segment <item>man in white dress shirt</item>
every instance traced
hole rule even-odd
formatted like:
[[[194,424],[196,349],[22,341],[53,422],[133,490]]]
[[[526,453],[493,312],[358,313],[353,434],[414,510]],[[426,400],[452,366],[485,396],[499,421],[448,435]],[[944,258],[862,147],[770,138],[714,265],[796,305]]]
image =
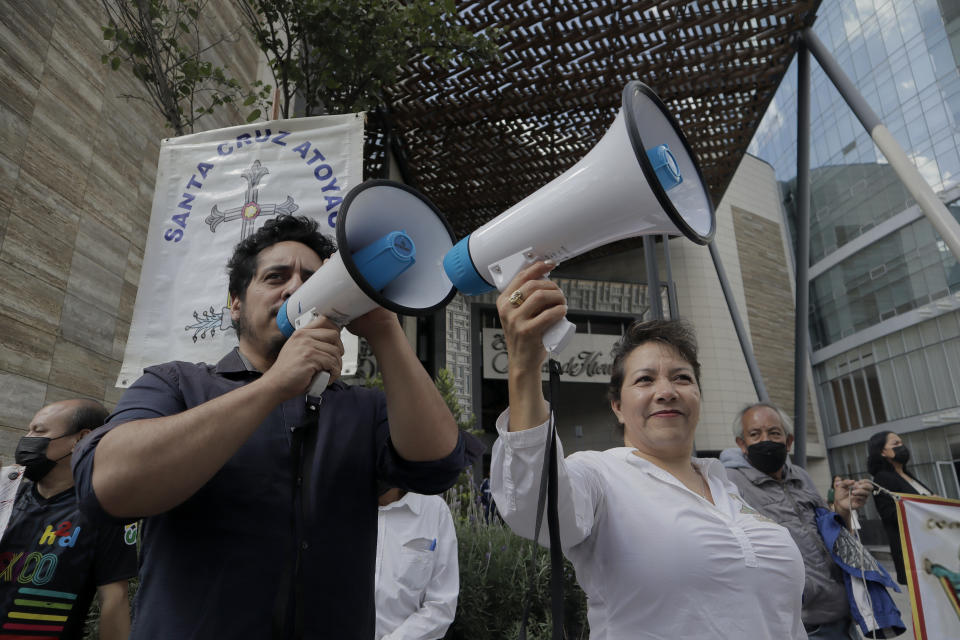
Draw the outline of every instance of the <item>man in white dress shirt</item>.
[[[390,488],[380,494],[379,503],[375,591],[376,613],[376,640],[432,640],[442,638],[455,617],[459,586],[457,543],[453,520],[449,508],[440,496],[429,496],[405,492],[397,488]]]

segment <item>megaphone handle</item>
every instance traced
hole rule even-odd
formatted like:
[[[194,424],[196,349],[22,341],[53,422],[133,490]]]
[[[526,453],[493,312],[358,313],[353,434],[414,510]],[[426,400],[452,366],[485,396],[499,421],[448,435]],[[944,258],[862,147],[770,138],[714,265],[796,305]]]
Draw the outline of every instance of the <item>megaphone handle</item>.
[[[306,393],[307,396],[318,397],[322,395],[329,383],[331,375],[329,371],[321,371],[314,376]]]
[[[548,353],[555,354],[563,351],[576,333],[576,325],[568,320],[564,317],[549,328],[542,336],[542,342]]]
[[[307,396],[320,397],[328,385],[331,377],[330,372],[325,371],[321,371],[314,376],[307,391]],[[295,319],[294,324],[295,329],[299,329],[308,324],[319,315],[314,306],[307,311],[301,314]]]
[[[488,267],[498,289],[502,291],[522,269],[539,259],[532,246],[522,251],[502,259]],[[565,348],[576,333],[576,326],[565,317],[547,329],[542,338],[542,342],[549,353],[559,353]],[[543,279],[549,279],[545,275]]]

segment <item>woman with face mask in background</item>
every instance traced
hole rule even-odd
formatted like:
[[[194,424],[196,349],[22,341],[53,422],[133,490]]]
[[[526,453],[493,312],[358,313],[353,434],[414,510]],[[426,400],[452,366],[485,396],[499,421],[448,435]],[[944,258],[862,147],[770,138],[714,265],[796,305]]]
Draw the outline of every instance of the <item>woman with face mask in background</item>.
[[[908,494],[932,495],[932,492],[908,471],[907,466],[910,459],[910,451],[903,443],[899,435],[890,431],[882,431],[872,436],[868,443],[868,451],[867,468],[875,484],[892,492]],[[880,515],[886,532],[897,574],[897,581],[901,584],[907,584],[902,553],[901,539],[894,499],[884,492],[876,492],[874,496],[875,504]]]

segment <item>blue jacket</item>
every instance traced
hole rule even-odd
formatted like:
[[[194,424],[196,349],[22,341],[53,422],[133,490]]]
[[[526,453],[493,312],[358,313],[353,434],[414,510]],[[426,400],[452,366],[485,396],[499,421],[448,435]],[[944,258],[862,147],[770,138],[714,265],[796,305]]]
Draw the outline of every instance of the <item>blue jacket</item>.
[[[891,588],[899,592],[899,588],[886,571],[858,542],[834,512],[823,508],[816,509],[817,525],[836,565],[842,569],[849,602],[851,614],[866,637],[891,638],[904,633],[905,629],[900,613],[886,589]],[[876,630],[869,628],[858,603],[853,594],[853,580],[865,582],[873,614],[876,621]]]

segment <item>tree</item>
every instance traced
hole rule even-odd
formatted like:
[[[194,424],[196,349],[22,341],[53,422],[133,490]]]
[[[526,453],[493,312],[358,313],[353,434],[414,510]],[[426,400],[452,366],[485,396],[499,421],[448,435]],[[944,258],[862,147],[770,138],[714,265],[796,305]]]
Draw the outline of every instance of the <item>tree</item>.
[[[434,383],[436,387],[458,425],[460,429],[472,432],[476,422],[476,416],[472,413],[466,413],[461,406],[456,394],[455,382],[452,374],[447,368],[441,368],[434,379]],[[376,375],[366,378],[363,383],[366,387],[384,390],[382,374],[378,373]]]
[[[421,55],[434,67],[469,66],[482,64],[498,56],[497,31],[474,34],[459,23],[454,0],[235,0],[255,38],[266,55],[277,87],[282,117],[290,117],[295,96],[303,100],[303,114],[342,113],[368,110],[385,104],[384,89],[394,83],[400,66]]]
[[[461,406],[457,395],[457,391],[452,373],[447,368],[441,368],[437,373],[434,383],[441,396],[453,415],[460,428],[468,431],[472,431],[476,422],[476,416],[471,413],[466,413]]]
[[[147,90],[148,101],[178,136],[193,131],[196,121],[223,105],[241,103],[245,106],[255,106],[246,121],[258,119],[261,113],[260,106],[270,93],[270,87],[255,82],[255,91],[246,91],[238,80],[228,75],[225,68],[214,64],[204,56],[216,45],[225,40],[224,36],[209,44],[204,44],[201,34],[201,17],[209,0],[101,0],[110,22],[102,28],[104,39],[111,44],[111,49],[100,58],[115,71],[126,62]]]

